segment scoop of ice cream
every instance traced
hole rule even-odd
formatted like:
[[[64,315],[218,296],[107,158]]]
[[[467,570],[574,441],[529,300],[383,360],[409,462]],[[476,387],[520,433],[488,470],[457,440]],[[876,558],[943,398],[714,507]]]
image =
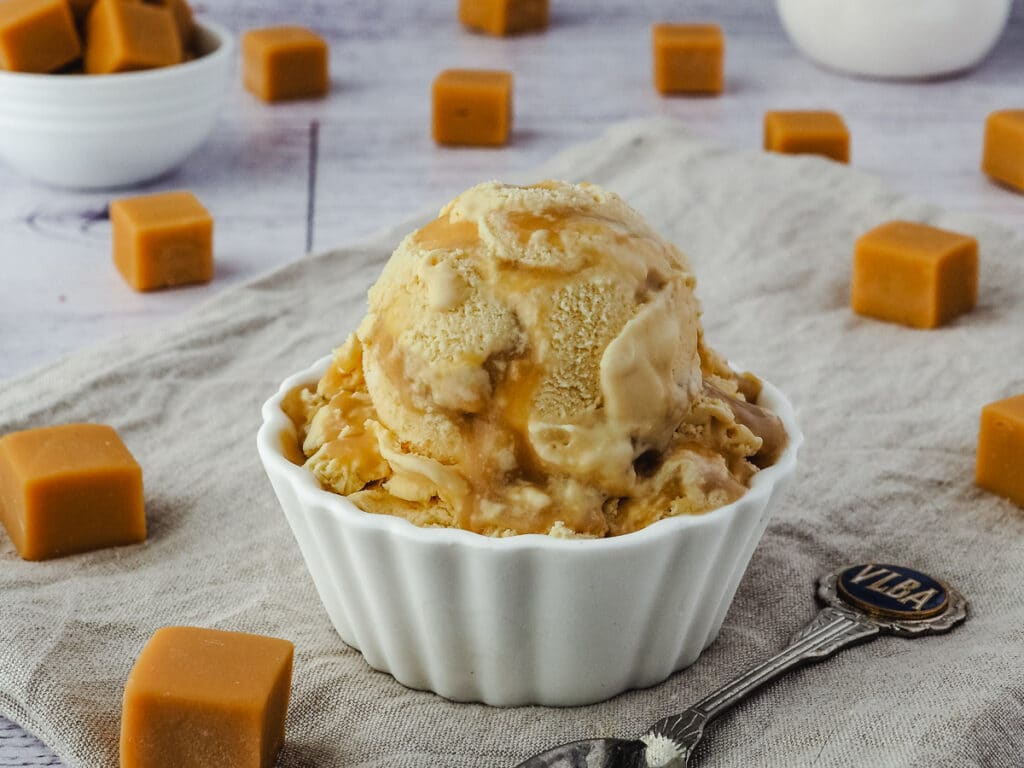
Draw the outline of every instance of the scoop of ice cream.
[[[369,294],[369,311],[357,331],[338,352],[330,373],[303,400],[304,450],[321,481],[370,511],[400,514],[420,524],[452,525],[488,534],[531,532],[599,536],[630,531],[671,514],[702,512],[740,496],[766,448],[779,443],[777,418],[747,401],[750,386],[703,344],[694,275],[686,257],[616,196],[596,186],[546,182],[529,188],[488,183],[469,189],[445,207],[437,220],[404,238]]]

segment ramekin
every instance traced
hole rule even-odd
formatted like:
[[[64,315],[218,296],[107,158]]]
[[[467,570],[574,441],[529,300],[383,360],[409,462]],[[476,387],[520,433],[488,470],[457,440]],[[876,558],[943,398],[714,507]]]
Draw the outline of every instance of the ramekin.
[[[0,157],[19,172],[54,186],[84,189],[109,188],[134,184],[158,177],[181,163],[204,142],[214,128],[225,98],[233,60],[234,41],[230,32],[211,21],[197,22],[197,46],[202,56],[188,62],[158,69],[105,75],[62,75],[0,72]]]
[[[500,706],[528,705],[571,706],[599,702],[627,690],[655,685],[691,663],[716,638],[739,582],[768,521],[772,506],[794,471],[802,437],[789,401],[766,382],[760,400],[780,416],[789,434],[789,445],[776,464],[756,474],[749,490],[738,501],[702,515],[667,518],[635,533],[599,540],[565,540],[537,534],[495,539],[463,530],[418,527],[399,517],[366,513],[342,496],[323,490],[312,473],[287,459],[285,444],[296,439],[296,429],[281,407],[284,396],[297,387],[318,382],[332,359],[326,356],[312,367],[288,378],[262,408],[263,423],[257,435],[257,449],[332,623],[344,642],[361,651],[368,664],[411,688],[432,691],[448,699]]]

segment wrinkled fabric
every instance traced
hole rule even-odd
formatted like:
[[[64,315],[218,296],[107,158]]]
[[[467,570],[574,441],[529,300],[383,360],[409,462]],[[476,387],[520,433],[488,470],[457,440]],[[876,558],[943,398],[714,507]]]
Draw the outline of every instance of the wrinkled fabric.
[[[156,627],[189,624],[264,633],[293,640],[297,649],[287,743],[278,764],[290,768],[380,768],[512,766],[541,748],[588,735],[636,735],[657,719],[680,710],[779,648],[815,613],[814,580],[844,564],[869,561],[903,563],[948,580],[971,600],[971,619],[950,635],[917,640],[882,638],[782,678],[710,727],[696,765],[710,766],[988,766],[1024,766],[1024,511],[972,484],[979,411],[988,402],[1024,392],[1024,243],[1005,229],[895,194],[875,179],[829,161],[728,150],[693,140],[674,122],[624,124],[516,182],[553,177],[596,182],[620,194],[694,262],[708,339],[722,354],[771,380],[795,402],[806,438],[798,472],[757,550],[718,639],[693,666],[653,688],[577,709],[503,708],[451,703],[429,693],[410,691],[370,667],[333,632],[257,457],[254,442],[262,404],[283,379],[339,345],[365,312],[365,292],[402,235],[430,217],[411,219],[367,244],[306,258],[244,286],[227,290],[199,310],[154,334],[124,338],[0,386],[0,432],[71,421],[114,424],[144,469],[149,533],[147,543],[40,563],[21,562],[6,536],[0,536],[0,712],[42,737],[70,767],[116,767],[121,690],[137,653]],[[942,330],[918,331],[855,316],[848,301],[852,243],[864,231],[893,217],[922,221],[975,235],[981,243],[981,296],[977,309]]]

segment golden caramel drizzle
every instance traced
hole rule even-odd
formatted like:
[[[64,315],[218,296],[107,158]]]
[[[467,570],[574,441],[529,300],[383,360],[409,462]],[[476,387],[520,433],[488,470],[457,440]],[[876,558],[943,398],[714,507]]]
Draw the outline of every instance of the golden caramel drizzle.
[[[416,243],[426,250],[446,250],[469,249],[476,245],[479,241],[479,231],[476,222],[465,220],[452,222],[449,216],[444,216],[431,222],[416,232],[413,236]]]

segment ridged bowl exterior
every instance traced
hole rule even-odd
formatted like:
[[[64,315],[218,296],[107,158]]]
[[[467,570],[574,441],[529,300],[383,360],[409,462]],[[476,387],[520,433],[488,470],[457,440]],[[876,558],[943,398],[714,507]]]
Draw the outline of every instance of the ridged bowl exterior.
[[[535,534],[498,539],[458,530],[417,527],[401,518],[365,513],[343,497],[323,490],[312,474],[286,459],[282,441],[295,438],[295,428],[279,407],[286,392],[319,379],[330,361],[326,357],[311,369],[288,379],[263,408],[263,423],[257,438],[259,453],[328,614],[343,641],[360,650],[371,667],[391,674],[402,684],[460,701],[476,701],[498,706],[536,705],[569,706],[599,702],[629,689],[652,686],[695,661],[717,635],[740,580],[769,519],[772,505],[794,470],[801,437],[789,402],[767,383],[761,399],[784,420],[791,442],[778,464],[757,474],[750,490],[736,502],[703,515],[670,518],[633,534],[599,540],[564,540]]]
[[[209,21],[198,25],[199,43],[208,53],[190,62],[154,70],[106,75],[53,75],[0,72],[0,158],[25,175],[55,186],[83,189],[122,187],[155,178],[180,164],[204,142],[214,127],[224,102],[233,60],[233,36],[225,29]]]

